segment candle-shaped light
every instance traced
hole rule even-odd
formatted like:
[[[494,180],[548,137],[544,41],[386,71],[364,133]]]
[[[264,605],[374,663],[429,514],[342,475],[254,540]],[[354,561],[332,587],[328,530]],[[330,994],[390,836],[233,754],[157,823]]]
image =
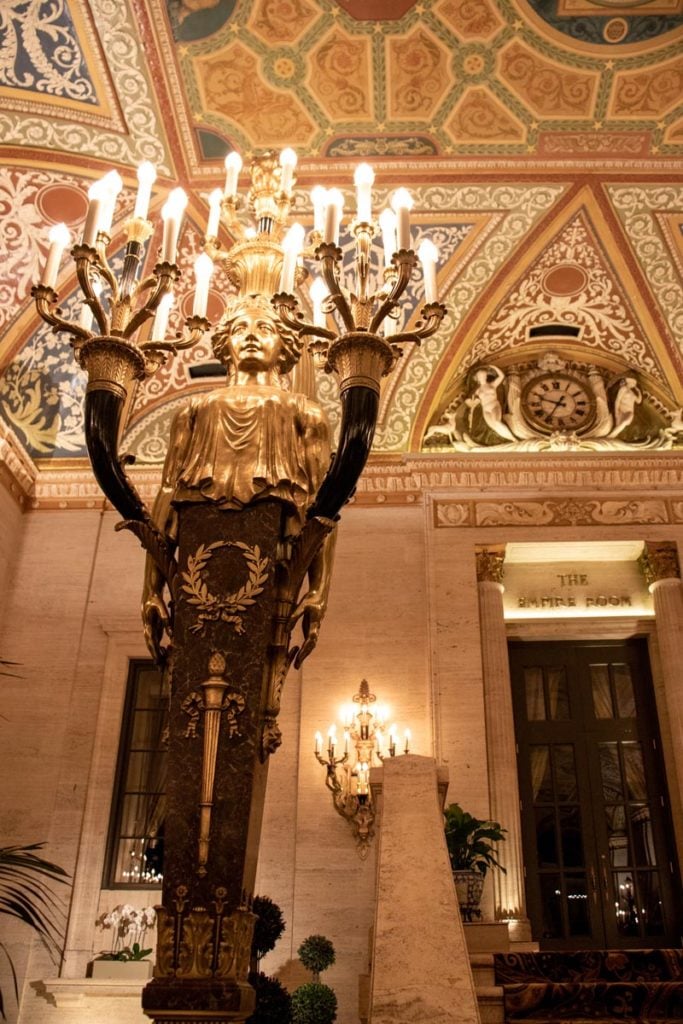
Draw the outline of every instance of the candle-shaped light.
[[[239,176],[242,166],[242,159],[239,153],[232,151],[226,157],[224,163],[226,174],[224,190],[224,194],[226,198],[231,198],[236,195]]]
[[[279,288],[280,292],[292,293],[294,287],[297,259],[302,250],[305,232],[303,226],[295,222],[291,226],[284,239],[283,244],[284,255]]]
[[[156,168],[150,161],[144,161],[139,164],[137,171],[138,187],[133,217],[146,220],[148,212],[151,195],[152,186],[156,178]]]
[[[398,327],[398,321],[396,317],[387,314],[383,322],[383,334],[385,338],[391,337],[396,334]]]
[[[177,245],[183,213],[187,202],[187,196],[181,188],[176,188],[169,195],[161,213],[164,225],[162,245],[161,262],[175,263]]]
[[[92,184],[88,191],[88,196],[89,202],[82,239],[82,244],[86,246],[94,246],[101,218],[105,189],[103,185],[103,178]]]
[[[163,341],[166,334],[170,312],[174,301],[174,297],[172,293],[168,291],[161,299],[157,307],[152,329],[151,334],[151,339],[157,341]]]
[[[438,259],[438,249],[430,239],[423,239],[418,250],[418,257],[422,267],[424,280],[425,300],[428,303],[437,302],[436,270],[436,266]]]
[[[374,181],[374,172],[370,164],[362,163],[356,169],[354,176],[354,182],[356,187],[357,209],[357,221],[363,223],[369,223],[371,220],[371,188]]]
[[[281,169],[280,187],[283,192],[289,192],[291,189],[294,171],[297,163],[297,156],[294,150],[290,148],[285,148],[280,154],[279,161]]]
[[[413,205],[413,201],[411,196],[407,189],[399,187],[393,195],[391,204],[396,216],[397,250],[410,250],[410,211]]]
[[[214,269],[214,263],[206,253],[200,253],[194,264],[196,283],[193,307],[193,316],[200,317],[205,317],[207,308],[209,287],[210,280]]]
[[[339,240],[339,233],[341,218],[344,202],[342,193],[336,188],[328,190],[325,221],[324,242],[337,245]]]
[[[64,222],[53,225],[49,232],[48,237],[50,244],[45,268],[42,277],[41,283],[47,287],[54,288],[56,281],[63,252],[70,240],[70,234]]]
[[[206,235],[207,238],[216,238],[218,234],[221,210],[221,202],[223,194],[220,189],[214,189],[209,196],[209,216],[207,224]]]
[[[99,224],[99,231],[110,234],[112,225],[116,201],[123,186],[123,182],[117,171],[110,171],[102,180],[103,201]]]
[[[344,729],[344,754],[348,756],[349,748],[349,743],[350,735],[348,729]]]
[[[334,724],[328,729],[328,755],[331,761],[334,757],[334,755],[336,740],[336,730]]]
[[[377,729],[375,733],[376,745],[377,754],[381,755],[383,739],[383,735],[380,729]]]
[[[396,242],[396,215],[390,208],[386,208],[380,216],[379,220],[383,244],[385,266],[390,266],[392,258],[397,249]]]
[[[405,729],[404,735],[405,739],[405,743],[404,752],[407,755],[409,752],[409,750],[411,735],[410,729]]]
[[[315,748],[314,752],[316,756],[320,754],[321,747],[322,743],[322,736],[320,732],[316,730],[315,737]]]
[[[325,222],[325,214],[327,203],[327,190],[321,186],[315,186],[312,190],[310,195],[313,206],[314,218],[313,230],[319,234],[323,233]]]
[[[389,731],[389,750],[391,757],[395,756],[397,728],[395,724],[391,724]]]
[[[322,327],[326,327],[326,315],[323,308],[323,302],[330,292],[321,277],[315,278],[310,287],[310,294],[313,305],[313,322],[315,326]]]

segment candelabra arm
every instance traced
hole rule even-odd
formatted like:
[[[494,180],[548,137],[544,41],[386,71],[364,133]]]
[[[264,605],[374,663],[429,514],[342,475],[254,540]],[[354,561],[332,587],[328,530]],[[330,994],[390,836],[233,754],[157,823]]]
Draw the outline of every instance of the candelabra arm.
[[[113,305],[119,298],[119,284],[111,268],[106,255],[106,251],[111,239],[108,234],[100,231],[97,236],[96,243],[96,261],[98,272],[104,279],[111,290],[111,299]]]
[[[111,322],[105,311],[98,294],[94,287],[94,276],[110,279],[104,272],[100,264],[100,256],[96,248],[80,244],[73,247],[71,254],[76,264],[77,279],[85,297],[85,301],[92,311],[99,328],[102,334],[108,334],[111,328]],[[116,288],[115,281],[112,287]]]
[[[152,356],[156,353],[169,353],[173,354],[191,348],[201,340],[204,334],[211,326],[211,321],[204,317],[191,316],[186,320],[185,325],[187,332],[184,337],[178,333],[177,340],[170,342],[151,340],[141,343],[140,348],[147,355]]]
[[[333,243],[321,243],[314,252],[321,265],[323,279],[328,289],[329,295],[329,300],[336,308],[347,330],[352,332],[356,327],[354,319],[346,298],[341,289],[337,271],[337,266],[342,258],[342,250]]]
[[[281,321],[289,328],[301,336],[317,336],[332,341],[337,337],[337,333],[324,327],[305,322],[303,315],[299,310],[296,298],[292,294],[280,292],[274,295],[272,299],[272,303]]]
[[[373,317],[369,328],[370,332],[376,332],[382,322],[396,304],[407,287],[412,271],[417,263],[417,258],[413,250],[401,250],[392,257],[392,262],[397,271],[389,293],[380,305]]]
[[[156,265],[154,269],[155,286],[151,294],[143,305],[132,316],[125,329],[124,336],[129,338],[153,315],[161,300],[172,288],[174,283],[180,276],[180,272],[176,264],[164,262]]]
[[[40,284],[32,287],[31,294],[35,301],[38,312],[42,319],[53,327],[54,331],[66,331],[72,334],[75,339],[80,339],[82,343],[92,336],[90,332],[78,324],[67,320],[63,317],[61,308],[57,306],[58,297],[56,292],[51,287]],[[76,340],[75,348],[80,344]]]

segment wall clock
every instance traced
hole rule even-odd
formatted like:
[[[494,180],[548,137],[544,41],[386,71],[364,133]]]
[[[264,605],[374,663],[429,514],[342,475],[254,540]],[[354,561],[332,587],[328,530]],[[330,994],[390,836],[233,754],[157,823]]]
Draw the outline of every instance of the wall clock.
[[[522,394],[522,411],[528,423],[535,429],[545,433],[564,432],[581,433],[592,425],[596,414],[596,403],[591,387],[580,378],[566,373],[546,373],[532,379],[525,387]]]

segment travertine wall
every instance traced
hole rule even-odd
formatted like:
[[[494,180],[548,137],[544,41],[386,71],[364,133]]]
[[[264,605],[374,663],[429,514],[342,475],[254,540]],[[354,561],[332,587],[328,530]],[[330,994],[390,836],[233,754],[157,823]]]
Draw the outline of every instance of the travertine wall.
[[[413,730],[411,750],[449,765],[449,801],[458,800],[478,816],[489,814],[488,775],[475,553],[477,546],[518,541],[683,540],[683,526],[670,522],[509,524],[491,525],[476,519],[476,502],[492,505],[484,488],[468,493],[469,513],[440,515],[443,502],[454,502],[455,489],[432,491],[425,487],[410,502],[358,502],[343,512],[329,608],[316,652],[286,683],[281,720],[284,744],[271,763],[257,890],[282,906],[288,930],[264,966],[291,984],[305,979],[295,957],[299,943],[312,932],[332,938],[338,961],[325,977],[340,996],[340,1024],[356,1024],[357,975],[366,971],[375,882],[374,850],[364,863],[357,855],[350,828],[335,812],[313,752],[313,734],[328,727],[365,677],[379,700],[391,705],[397,725]],[[94,508],[46,509],[17,514],[17,505],[0,504],[7,513],[0,551],[11,571],[0,641],[22,665],[22,680],[3,679],[2,715],[3,770],[0,774],[0,831],[3,843],[47,841],[46,854],[76,874],[65,977],[81,978],[92,951],[105,945],[93,923],[99,912],[129,898],[126,892],[100,893],[101,871],[128,658],[144,653],[137,613],[144,556],[133,536],[113,532],[118,514]],[[58,972],[36,943],[29,963],[26,933],[12,929],[9,942],[26,992],[21,1024],[64,1024],[93,1019],[88,1012],[53,1006],[40,991]],[[573,635],[560,623],[549,621],[512,628],[516,635],[547,639],[586,635],[586,623],[576,623]],[[667,761],[676,742],[667,723],[653,640],[653,668]],[[616,625],[592,621],[592,635],[612,635]],[[672,804],[681,838],[680,802],[672,791]],[[155,894],[140,892],[132,902],[151,903]],[[491,913],[491,896],[487,886],[484,908]],[[137,1019],[129,1000],[126,1020]]]

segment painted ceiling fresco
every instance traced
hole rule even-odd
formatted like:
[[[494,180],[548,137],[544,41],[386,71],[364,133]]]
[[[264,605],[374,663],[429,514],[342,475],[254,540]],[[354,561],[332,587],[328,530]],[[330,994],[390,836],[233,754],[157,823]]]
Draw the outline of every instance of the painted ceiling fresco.
[[[375,168],[374,209],[379,210],[399,183],[413,192],[412,245],[428,234],[440,248],[439,289],[449,311],[440,330],[419,349],[406,353],[384,389],[375,447],[380,452],[418,451],[467,396],[477,366],[494,366],[514,375],[550,348],[583,372],[600,371],[609,389],[628,372],[636,374],[642,401],[675,440],[683,398],[683,0],[166,0],[6,0],[0,7],[0,416],[40,463],[84,457],[81,409],[84,381],[64,336],[54,334],[36,318],[29,293],[46,255],[48,228],[62,220],[78,238],[85,217],[87,187],[112,166],[125,180],[114,223],[113,253],[123,246],[122,227],[134,204],[137,162],[150,159],[159,170],[150,214],[155,221],[169,190],[178,182],[191,193],[179,250],[183,275],[172,324],[191,311],[191,265],[202,244],[209,192],[223,181],[223,156],[234,148],[247,158],[260,150],[291,145],[298,151],[296,214],[307,227],[313,222],[309,191],[316,182],[343,188],[352,204],[354,166],[369,159]],[[218,384],[190,372],[211,360],[209,334],[198,347],[176,359],[138,391],[126,446],[142,464],[162,461],[169,419],[190,391]],[[65,258],[57,285],[63,309],[78,315],[79,297],[71,262]],[[336,407],[334,380],[321,374],[319,394],[333,421]],[[405,322],[417,319],[422,286],[418,280],[409,289]],[[224,283],[213,281],[208,316],[220,317]],[[146,249],[150,264],[159,243],[159,228]]]

